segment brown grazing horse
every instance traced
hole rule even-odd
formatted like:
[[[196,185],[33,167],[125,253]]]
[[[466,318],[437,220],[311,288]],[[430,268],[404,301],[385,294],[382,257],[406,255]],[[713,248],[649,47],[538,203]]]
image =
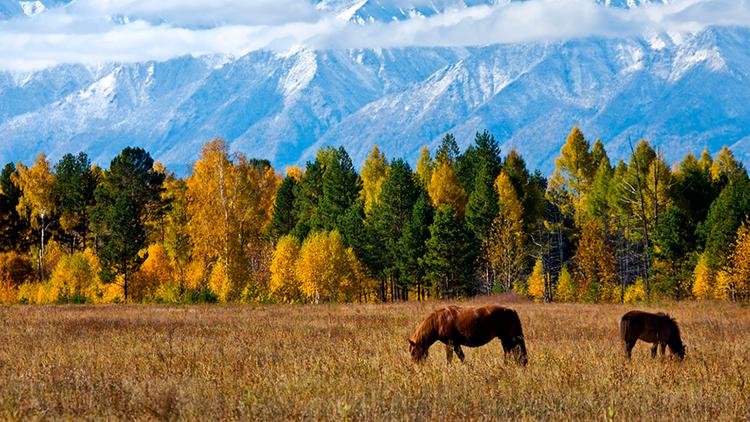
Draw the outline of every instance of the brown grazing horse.
[[[478,347],[486,344],[496,338],[500,338],[506,357],[511,354],[523,365],[527,365],[527,354],[520,319],[514,310],[495,305],[485,307],[469,308],[450,306],[437,310],[427,317],[419,326],[409,342],[409,350],[413,359],[418,362],[424,360],[428,355],[428,348],[438,340],[445,344],[447,360],[450,364],[454,350],[461,361],[466,358],[460,346]]]
[[[672,354],[683,360],[685,356],[685,347],[682,342],[679,329],[675,320],[668,315],[663,313],[649,313],[641,311],[630,311],[621,317],[620,329],[621,337],[625,344],[626,354],[630,359],[632,350],[638,339],[654,344],[651,350],[652,357],[655,357],[657,352],[657,346],[660,346],[661,355],[664,356],[665,352],[665,347],[668,345]]]

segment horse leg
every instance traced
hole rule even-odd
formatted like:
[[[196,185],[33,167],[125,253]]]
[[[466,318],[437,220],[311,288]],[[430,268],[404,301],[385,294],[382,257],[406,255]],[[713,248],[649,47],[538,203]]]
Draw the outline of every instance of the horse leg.
[[[453,356],[453,348],[450,343],[446,343],[445,346],[447,362],[450,364],[452,360]]]
[[[665,355],[666,343],[661,343],[660,346],[660,353],[662,357],[662,359]]]
[[[456,344],[454,347],[454,350],[461,362],[464,362],[465,358],[465,356],[460,346],[461,345]]]
[[[625,350],[626,356],[629,360],[631,358],[632,354],[632,350],[634,347],[636,343],[636,341],[626,341],[625,344]]]
[[[651,357],[654,358],[656,357],[657,353],[657,351],[658,343],[656,343],[652,346],[651,351]]]

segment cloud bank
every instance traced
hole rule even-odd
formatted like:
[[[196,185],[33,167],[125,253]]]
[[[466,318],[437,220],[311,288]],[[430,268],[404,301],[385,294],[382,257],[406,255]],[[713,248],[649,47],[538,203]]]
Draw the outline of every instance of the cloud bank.
[[[307,0],[214,0],[209,3],[199,0],[76,0],[67,6],[53,9],[32,18],[17,18],[0,23],[0,68],[15,71],[29,71],[64,63],[92,64],[118,62],[163,61],[177,56],[214,54],[240,56],[255,50],[266,49],[280,51],[299,48],[365,48],[478,46],[491,44],[563,40],[593,36],[618,37],[663,32],[696,32],[708,26],[750,26],[750,0],[676,0],[668,4],[652,4],[630,9],[607,7],[596,4],[593,0],[536,0],[450,9],[430,17],[420,17],[399,21],[359,24],[343,19],[340,12],[318,7]],[[420,0],[410,2],[415,6]]]

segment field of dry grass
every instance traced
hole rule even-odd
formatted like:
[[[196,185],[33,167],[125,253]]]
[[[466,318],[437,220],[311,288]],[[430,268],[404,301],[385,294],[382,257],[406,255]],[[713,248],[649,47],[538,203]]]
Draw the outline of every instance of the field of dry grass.
[[[49,306],[0,308],[0,419],[59,418],[76,417],[142,419],[305,419],[408,420],[461,418],[478,419],[672,419],[750,419],[750,309],[727,303],[688,303],[660,305],[680,322],[689,357],[683,362],[650,359],[648,346],[639,342],[631,362],[624,361],[618,335],[619,316],[632,307],[603,305],[542,305],[526,303],[509,304],[521,315],[531,360],[526,369],[504,362],[499,341],[478,349],[466,349],[466,363],[447,365],[442,345],[435,344],[425,365],[415,366],[408,357],[406,340],[420,320],[439,303],[388,305],[257,306]]]

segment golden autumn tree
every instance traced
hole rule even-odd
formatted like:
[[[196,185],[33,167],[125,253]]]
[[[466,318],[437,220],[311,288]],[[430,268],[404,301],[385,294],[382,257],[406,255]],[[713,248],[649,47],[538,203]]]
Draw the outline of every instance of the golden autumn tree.
[[[420,181],[421,181],[423,187],[427,188],[430,184],[432,176],[433,164],[430,152],[427,146],[428,145],[424,145],[420,152],[419,158],[417,164],[416,172]]]
[[[726,184],[728,180],[732,179],[743,172],[742,166],[733,153],[727,146],[724,145],[711,164],[710,172],[712,180],[716,183]]]
[[[178,300],[179,281],[175,276],[177,274],[167,251],[163,244],[159,243],[150,244],[145,252],[146,256],[138,271],[134,276],[132,287],[133,298],[137,300],[152,299],[160,301],[174,302]]]
[[[351,248],[345,248],[341,235],[336,230],[329,232],[317,232],[310,235],[302,245],[296,267],[296,276],[300,283],[300,288],[304,296],[316,303],[320,301],[351,301],[357,298],[361,298],[362,288],[365,282],[364,271]]]
[[[40,241],[37,260],[37,267],[40,281],[45,279],[43,260],[45,251],[47,230],[51,222],[51,218],[56,208],[56,180],[50,169],[50,165],[44,154],[40,154],[31,169],[19,162],[16,167],[17,173],[12,176],[13,182],[21,189],[22,193],[17,206],[18,213],[23,216],[29,216],[33,227],[38,229],[40,234]]]
[[[487,260],[495,273],[495,280],[501,290],[508,291],[512,288],[513,284],[519,280],[524,269],[526,253],[524,247],[525,240],[523,229],[523,206],[509,177],[506,172],[502,171],[495,181],[495,188],[498,194],[499,210],[498,215],[493,222],[489,235],[483,244],[483,251]]]
[[[693,296],[697,299],[705,300],[713,298],[714,282],[715,276],[708,263],[708,256],[704,253],[699,256],[698,261],[694,270],[694,282],[692,290]]]
[[[90,302],[94,300],[94,296],[100,283],[98,275],[99,271],[98,260],[92,250],[88,249],[84,252],[76,252],[72,254],[66,254],[61,257],[50,277],[50,295],[52,300],[62,303],[79,303]]]
[[[578,297],[578,289],[574,279],[569,272],[567,264],[565,264],[561,269],[555,289],[555,300],[563,302],[575,302]]]
[[[591,302],[606,301],[611,301],[615,298],[609,297],[609,293],[613,291],[617,283],[616,258],[613,250],[607,243],[603,227],[596,220],[589,220],[584,222],[581,235],[574,259],[575,263],[575,278],[579,291],[577,296]]]
[[[275,248],[270,268],[271,275],[269,283],[269,288],[270,292],[284,302],[294,302],[302,299],[302,294],[296,272],[296,267],[300,252],[301,246],[299,241],[293,235],[286,235],[279,239]]]
[[[737,238],[730,256],[727,268],[725,271],[730,279],[728,283],[730,290],[731,299],[744,301],[750,299],[750,220],[741,225],[737,233]]]
[[[379,202],[380,194],[383,182],[387,176],[388,166],[385,156],[379,149],[377,145],[375,145],[365,161],[361,170],[362,188],[360,195],[364,201],[364,210],[366,214],[369,214],[375,204]]]
[[[265,264],[253,259],[264,256],[260,251],[265,251],[268,247],[263,238],[271,214],[272,206],[278,181],[270,164],[248,159],[240,154],[231,154],[224,140],[216,139],[202,147],[200,159],[194,164],[192,175],[187,179],[188,212],[190,221],[188,225],[193,251],[193,258],[202,262],[207,276],[210,270],[210,285],[223,300],[231,300],[237,297],[253,276],[253,269]]]
[[[577,125],[567,137],[565,143],[560,151],[560,155],[555,161],[555,168],[548,187],[548,197],[561,208],[562,212],[567,215],[573,215],[580,206],[582,199],[591,186],[596,170],[590,148],[590,144],[584,137]]]
[[[527,284],[527,293],[529,297],[533,298],[536,302],[540,302],[544,300],[545,288],[545,278],[542,260],[541,259],[537,259],[531,275],[528,279]]]
[[[458,216],[463,216],[468,198],[458,179],[451,162],[446,160],[438,164],[432,172],[428,192],[432,203],[436,210],[446,206],[456,210]]]

